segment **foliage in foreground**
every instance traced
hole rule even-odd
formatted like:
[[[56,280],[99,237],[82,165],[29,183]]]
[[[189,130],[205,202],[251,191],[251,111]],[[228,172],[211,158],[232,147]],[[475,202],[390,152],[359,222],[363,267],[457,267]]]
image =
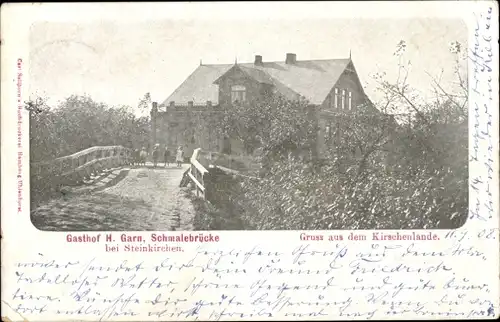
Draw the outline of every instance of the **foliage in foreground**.
[[[289,153],[308,146],[309,135],[315,132],[313,123],[304,115],[300,116],[300,108],[284,100],[245,108],[244,106],[231,112],[236,114],[226,120],[226,132],[237,134],[251,151],[260,146],[264,167],[259,181],[244,178],[226,179],[238,184],[238,188],[223,188],[218,190],[219,198],[215,203],[218,209],[212,208],[208,217],[223,222],[235,217],[246,229],[391,229],[456,228],[464,224],[468,214],[468,169],[467,146],[468,139],[467,90],[466,77],[461,77],[459,67],[455,71],[460,81],[458,93],[447,92],[434,78],[435,100],[422,99],[407,83],[408,68],[400,60],[400,78],[391,83],[378,75],[379,88],[385,95],[386,101],[378,104],[379,114],[365,113],[363,108],[349,115],[338,113],[336,124],[331,124],[334,133],[327,141],[326,159],[309,158]],[[268,126],[258,127],[254,117],[244,119],[243,115],[260,115],[261,109],[272,116],[262,118]],[[398,111],[406,111],[403,122],[384,116],[389,114],[396,115]],[[405,45],[400,43],[398,51]]]
[[[305,160],[300,158],[275,160],[263,171],[260,180],[228,176],[224,177],[225,185],[217,186],[217,200],[212,200],[217,208],[211,206],[204,214],[211,223],[207,225],[200,224],[197,229],[221,228],[235,226],[229,222],[237,221],[236,229],[256,229],[260,230],[283,229],[390,229],[456,228],[465,223],[468,206],[467,155],[467,123],[440,128],[438,136],[426,136],[415,129],[400,128],[398,136],[384,147],[390,151],[378,151],[365,160],[360,169],[362,155],[353,155],[349,161],[344,154],[341,158],[335,157],[336,149],[331,150],[331,157],[325,160]]]

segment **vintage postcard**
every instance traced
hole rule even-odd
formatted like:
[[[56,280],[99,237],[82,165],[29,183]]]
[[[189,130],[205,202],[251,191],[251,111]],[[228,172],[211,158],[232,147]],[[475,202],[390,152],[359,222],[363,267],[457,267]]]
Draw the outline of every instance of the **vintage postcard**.
[[[2,257],[1,312],[3,321],[169,321],[435,319],[497,319],[499,315],[499,136],[498,5],[495,1],[391,2],[276,2],[4,4],[1,8],[1,198]]]

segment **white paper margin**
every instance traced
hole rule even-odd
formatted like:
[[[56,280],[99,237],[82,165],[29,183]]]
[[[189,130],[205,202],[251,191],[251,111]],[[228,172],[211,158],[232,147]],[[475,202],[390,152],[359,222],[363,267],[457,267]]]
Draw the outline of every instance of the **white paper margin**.
[[[65,241],[66,233],[42,232],[34,228],[29,219],[29,161],[28,112],[20,110],[22,121],[22,212],[18,214],[18,153],[17,62],[22,58],[22,88],[29,88],[29,50],[28,37],[30,25],[37,21],[90,21],[102,19],[129,21],[148,19],[283,19],[364,17],[369,18],[400,18],[420,16],[451,18],[462,17],[469,25],[469,44],[473,44],[475,16],[492,8],[494,67],[492,74],[494,99],[491,130],[493,143],[494,173],[490,188],[493,198],[494,217],[486,221],[471,220],[455,232],[458,238],[467,232],[466,238],[462,242],[464,247],[472,246],[486,256],[487,260],[464,256],[422,257],[408,257],[403,260],[406,265],[416,265],[424,261],[438,265],[441,261],[453,269],[453,273],[475,285],[487,283],[490,291],[487,296],[482,290],[464,290],[466,300],[458,306],[450,306],[441,310],[453,312],[458,310],[484,312],[473,314],[468,318],[486,318],[484,314],[489,307],[472,302],[474,298],[492,301],[495,315],[488,318],[498,318],[499,307],[498,178],[498,9],[496,2],[423,2],[313,3],[182,3],[164,4],[154,3],[108,4],[7,4],[2,6],[1,27],[2,36],[1,59],[1,101],[2,237],[2,315],[13,321],[21,320],[49,321],[76,320],[97,321],[100,317],[95,315],[65,317],[25,313],[21,315],[13,311],[9,304],[9,299],[17,288],[14,264],[38,259],[38,253],[43,253],[45,257],[60,260],[78,259],[83,262],[96,256],[102,264],[116,264],[125,259],[136,261],[137,256],[104,253],[104,244],[70,244]],[[266,249],[288,253],[301,244],[298,232],[289,231],[243,232],[213,232],[221,237],[221,243],[205,245],[213,250],[250,249],[257,244]],[[356,317],[355,312],[367,312],[380,305],[369,305],[365,300],[349,308],[350,316],[340,316],[338,312],[323,317],[305,316],[300,319],[365,319],[367,315]],[[457,243],[456,239],[444,240],[445,231],[434,231],[441,237],[440,241],[418,244],[418,250],[428,252],[445,249]],[[456,316],[437,316],[409,313],[398,315],[387,315],[380,310],[372,318],[397,319],[413,319],[456,318]],[[123,321],[132,320],[182,320],[182,317],[148,317],[145,309],[136,309],[140,316],[119,316],[109,320]],[[414,300],[422,301],[432,299],[437,300],[447,293],[452,297],[459,291],[453,290],[436,290],[428,293],[416,292]],[[59,296],[64,299],[58,306],[65,309],[70,307],[67,297],[68,287],[45,287],[45,295]],[[369,251],[373,241],[362,242],[344,242],[349,248],[349,254]],[[314,284],[319,282],[314,277],[297,276],[292,278],[272,277],[275,282],[283,281],[292,284],[298,282]],[[487,175],[486,167],[478,162],[470,162],[470,178]],[[221,319],[243,319],[299,319],[299,317],[278,315],[269,318],[257,314],[242,318],[227,315]],[[192,257],[197,245],[185,243],[185,253],[172,255],[180,261]],[[150,263],[161,261],[165,255],[157,254],[141,255],[141,260]],[[315,250],[333,250],[333,242],[311,243]],[[470,189],[471,206],[478,200],[484,201],[485,195]],[[336,271],[336,279],[348,281],[351,277],[348,269]],[[231,283],[241,280],[241,276],[227,274],[219,283]],[[470,130],[470,146],[473,142],[473,99],[471,95]],[[203,300],[220,300],[220,295],[215,292],[202,295]],[[183,281],[189,280],[194,275],[174,273],[171,277]],[[366,298],[371,290],[358,290],[351,293],[358,298]],[[365,278],[379,284],[383,274],[371,274]],[[323,235],[348,235],[347,231],[324,231]],[[156,294],[151,290],[136,293],[143,298]],[[442,274],[431,278],[437,283],[451,275]],[[194,277],[215,281],[214,277],[200,273]],[[386,259],[387,265],[399,262],[401,258],[394,257]],[[263,259],[243,267],[251,268],[265,263]],[[486,233],[493,229],[495,238],[485,238]],[[36,288],[25,287],[24,291],[36,293]],[[283,256],[282,261],[291,260],[293,255]],[[258,278],[250,274],[243,277],[248,280]],[[335,298],[337,293],[332,291],[326,295]],[[319,267],[326,264],[321,259],[317,259]],[[253,311],[248,307],[242,310],[249,314]],[[473,75],[472,63],[468,74]],[[244,296],[243,291],[232,294]],[[409,242],[399,242],[407,247]],[[296,300],[309,298],[297,296]],[[365,231],[366,235],[371,236],[371,231]],[[137,235],[149,236],[149,232]],[[27,98],[23,94],[21,103]],[[483,152],[488,148],[482,145]],[[422,278],[430,277],[423,273]],[[314,290],[309,295],[316,295]]]

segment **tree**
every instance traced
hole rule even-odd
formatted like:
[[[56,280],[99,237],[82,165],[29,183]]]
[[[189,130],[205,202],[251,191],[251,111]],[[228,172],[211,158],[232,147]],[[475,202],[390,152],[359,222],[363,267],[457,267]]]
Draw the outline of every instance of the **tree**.
[[[310,150],[312,147],[312,143],[317,132],[317,123],[313,116],[311,108],[306,101],[290,101],[278,96],[273,96],[259,101],[254,104],[236,104],[231,107],[224,110],[223,113],[222,122],[218,122],[219,132],[230,137],[238,139],[243,142],[246,151],[249,155],[259,148],[264,152],[264,157],[269,158],[276,158],[282,156],[287,156],[289,152],[294,152],[300,150]]]
[[[326,155],[329,160],[335,160],[340,165],[356,166],[358,176],[364,175],[369,170],[368,163],[374,158],[383,163],[389,155],[388,146],[394,138],[395,132],[397,128],[397,124],[392,116],[381,112],[373,107],[371,102],[367,102],[356,109],[352,111],[335,111],[333,120],[328,125],[328,131],[326,139]]]
[[[141,117],[150,118],[150,112],[152,101],[151,96],[149,92],[146,92],[142,98],[140,98],[137,106],[137,110],[136,116]]]
[[[258,103],[252,106],[238,105],[231,110],[226,110],[223,124],[225,133],[240,138],[251,150],[258,146],[262,147],[268,162],[260,180],[241,178],[241,190],[231,189],[226,199],[238,204],[234,216],[239,216],[253,229],[338,229],[457,228],[464,223],[468,213],[467,152],[467,85],[462,72],[461,45],[456,43],[452,47],[458,67],[454,68],[457,84],[443,84],[440,77],[430,77],[429,83],[433,86],[435,97],[422,97],[408,82],[411,66],[404,58],[406,43],[401,40],[396,49],[398,77],[393,81],[387,80],[384,73],[374,76],[383,99],[375,103],[376,109],[362,108],[350,114],[336,113],[330,144],[327,150],[328,158],[320,161],[296,158],[289,162],[288,153],[303,146],[312,147],[317,131],[315,119],[308,116],[307,102],[290,102],[278,99]],[[448,90],[449,86],[457,91]]]
[[[45,100],[41,99],[26,103],[26,108],[30,109],[30,135],[31,157],[33,162],[49,160],[74,153],[95,146],[118,145],[138,148],[149,140],[149,122],[147,118],[138,118],[132,114],[127,106],[109,107],[103,103],[96,102],[90,96],[79,96],[73,95],[64,100],[58,107],[53,109],[44,104]]]
[[[47,160],[55,158],[59,152],[59,147],[63,144],[62,139],[55,130],[57,121],[57,118],[51,107],[47,103],[47,98],[43,97],[39,97],[25,102],[25,109],[29,110],[30,126],[30,156],[31,160]]]
[[[151,96],[149,92],[147,92],[143,97],[139,99],[138,107],[141,109],[146,109],[146,111],[149,107],[151,102]]]

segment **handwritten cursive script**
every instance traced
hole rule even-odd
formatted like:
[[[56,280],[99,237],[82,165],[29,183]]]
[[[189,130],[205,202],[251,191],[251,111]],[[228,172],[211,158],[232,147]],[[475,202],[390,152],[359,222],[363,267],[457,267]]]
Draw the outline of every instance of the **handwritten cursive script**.
[[[447,234],[441,243],[447,247],[430,251],[426,243],[370,244],[366,249],[350,248],[348,244],[324,245],[303,243],[281,251],[257,245],[247,248],[214,248],[210,246],[201,246],[188,258],[176,255],[157,259],[117,260],[96,257],[86,260],[77,258],[61,260],[38,254],[33,261],[15,263],[13,270],[13,290],[3,298],[4,303],[21,316],[78,318],[85,317],[103,321],[125,316],[131,319],[208,320],[267,318],[298,318],[329,317],[370,319],[383,316],[472,317],[486,316],[488,307],[492,304],[494,287],[484,279],[472,276],[469,270],[462,270],[460,264],[465,262],[475,267],[483,267],[492,260],[484,251],[461,241],[456,234]],[[486,238],[487,234],[483,233],[479,238]]]
[[[493,112],[498,112],[498,105],[495,105],[493,87],[498,80],[493,73],[494,69],[493,46],[498,42],[493,39],[493,9],[489,6],[485,11],[475,14],[474,39],[469,52],[469,57],[472,64],[472,68],[470,99],[472,106],[472,126],[471,130],[473,143],[470,149],[470,167],[474,169],[476,173],[471,177],[470,185],[473,190],[475,197],[472,201],[469,218],[483,220],[492,219],[494,210],[493,201],[494,158],[499,156],[494,154]]]

